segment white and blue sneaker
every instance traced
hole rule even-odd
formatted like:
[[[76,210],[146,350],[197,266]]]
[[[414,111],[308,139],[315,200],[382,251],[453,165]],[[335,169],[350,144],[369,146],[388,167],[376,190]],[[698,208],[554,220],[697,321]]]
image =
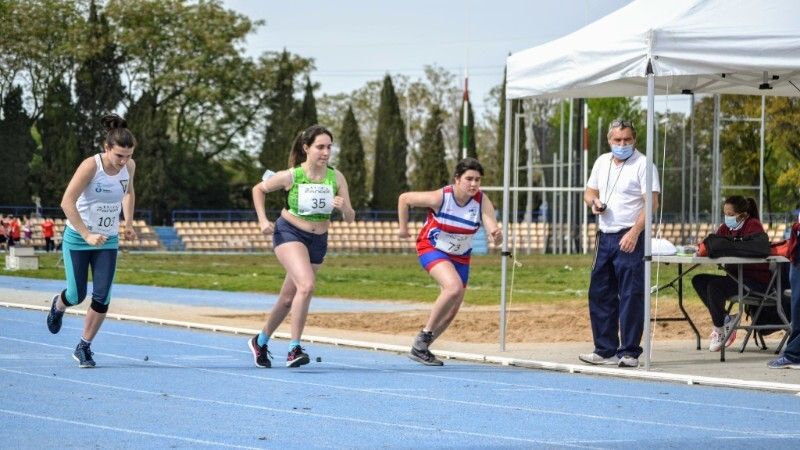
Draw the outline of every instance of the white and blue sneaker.
[[[800,362],[794,362],[790,360],[784,356],[781,356],[771,361],[767,364],[768,368],[777,369],[800,369]]]

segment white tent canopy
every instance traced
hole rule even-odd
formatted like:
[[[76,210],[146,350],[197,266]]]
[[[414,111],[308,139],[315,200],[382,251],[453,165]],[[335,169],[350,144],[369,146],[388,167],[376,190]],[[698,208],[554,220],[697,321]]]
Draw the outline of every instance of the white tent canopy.
[[[566,98],[637,96],[646,94],[646,77],[649,63],[656,78],[656,88],[659,93],[679,93],[685,89],[697,93],[716,93],[762,95],[800,95],[800,27],[797,22],[800,12],[800,2],[793,0],[672,0],[668,1],[638,0],[571,34],[543,45],[512,54],[507,60],[507,98],[535,97]],[[765,72],[771,90],[758,89],[764,81]]]
[[[531,97],[546,98],[648,96],[646,153],[648,168],[652,167],[654,129],[654,94],[699,93],[800,96],[800,27],[796,24],[800,13],[800,1],[794,0],[638,0],[569,35],[551,42],[510,55],[507,60],[506,109],[510,110],[511,99]],[[511,114],[506,114],[503,220],[504,235],[508,237],[511,130]],[[501,347],[504,347],[506,278],[508,247],[503,243],[501,293]],[[645,312],[650,308],[651,239],[645,239]],[[645,368],[649,368],[650,328],[649,314],[645,316]],[[651,236],[652,203],[649,194],[646,198],[645,236]],[[647,193],[652,192],[652,168],[647,173]]]

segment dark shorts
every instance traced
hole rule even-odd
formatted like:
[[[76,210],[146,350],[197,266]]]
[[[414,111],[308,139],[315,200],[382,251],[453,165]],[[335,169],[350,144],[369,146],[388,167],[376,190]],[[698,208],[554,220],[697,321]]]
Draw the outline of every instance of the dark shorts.
[[[458,262],[452,258],[452,256],[437,249],[419,255],[419,261],[423,268],[429,272],[437,264],[446,261],[451,262],[462,281],[463,286],[466,287],[468,282],[470,265]]]
[[[281,217],[276,220],[273,238],[273,248],[277,248],[281,244],[289,242],[301,242],[308,250],[311,264],[322,264],[327,251],[328,232],[320,235],[304,231],[299,229]]]

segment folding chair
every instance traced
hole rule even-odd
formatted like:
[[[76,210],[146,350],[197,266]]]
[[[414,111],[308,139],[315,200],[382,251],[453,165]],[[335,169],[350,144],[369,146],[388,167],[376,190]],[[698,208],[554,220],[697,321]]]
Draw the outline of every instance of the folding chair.
[[[753,336],[757,346],[762,350],[768,349],[761,330],[785,330],[784,335],[774,353],[778,355],[791,331],[790,321],[783,306],[791,302],[784,287],[788,285],[789,275],[789,264],[783,263],[770,262],[771,277],[766,289],[762,292],[750,288],[746,285],[743,286],[744,292],[741,302],[742,306],[741,311],[746,311],[746,306],[750,306],[750,325],[741,325],[742,318],[741,313],[737,320],[736,329],[742,329],[748,331],[739,351],[743,353],[751,336]],[[766,308],[775,307],[781,323],[756,325],[757,321]],[[734,305],[738,302],[738,297],[731,297],[727,310],[729,315]],[[778,286],[779,275],[780,273],[780,286]],[[728,274],[731,278],[736,279],[732,275]],[[780,303],[776,299],[781,299]]]

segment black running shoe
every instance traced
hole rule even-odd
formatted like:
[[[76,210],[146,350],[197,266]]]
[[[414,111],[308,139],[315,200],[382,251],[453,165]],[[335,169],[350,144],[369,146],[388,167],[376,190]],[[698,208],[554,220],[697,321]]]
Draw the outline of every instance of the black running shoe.
[[[49,331],[53,334],[57,334],[60,330],[62,326],[62,320],[64,313],[56,309],[56,305],[60,294],[56,294],[52,300],[51,308],[48,314],[47,319],[47,324]]]
[[[73,358],[78,362],[80,368],[95,368],[95,362],[92,357],[93,353],[90,348],[90,345],[80,342],[77,346],[73,354]]]
[[[310,360],[308,355],[305,353],[303,348],[296,344],[288,353],[286,367],[298,367],[309,363]]]
[[[248,341],[248,345],[252,353],[254,358],[254,362],[257,367],[267,368],[271,368],[271,355],[268,350],[268,345],[259,346],[257,342],[258,338],[258,334]]]
[[[408,357],[413,360],[429,366],[442,366],[443,362],[438,359],[435,355],[428,350],[420,350],[414,347],[412,347]]]

